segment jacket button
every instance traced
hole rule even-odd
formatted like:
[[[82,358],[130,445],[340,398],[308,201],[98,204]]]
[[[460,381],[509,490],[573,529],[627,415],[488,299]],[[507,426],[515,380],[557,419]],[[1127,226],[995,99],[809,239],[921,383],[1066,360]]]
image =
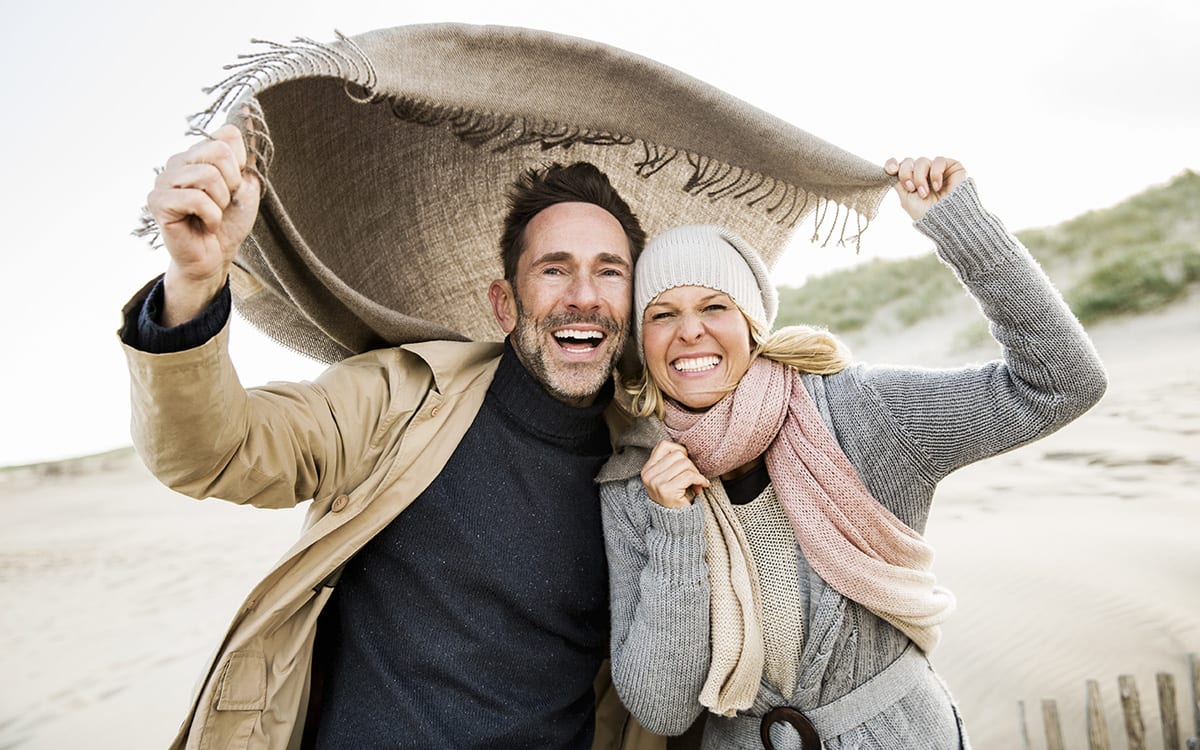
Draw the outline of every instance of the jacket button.
[[[347,495],[343,494],[336,497],[331,506],[331,511],[335,513],[340,512],[345,509],[349,502],[349,499]]]
[[[439,413],[440,409],[441,408],[436,406],[431,409],[430,416],[432,417],[436,417]]]

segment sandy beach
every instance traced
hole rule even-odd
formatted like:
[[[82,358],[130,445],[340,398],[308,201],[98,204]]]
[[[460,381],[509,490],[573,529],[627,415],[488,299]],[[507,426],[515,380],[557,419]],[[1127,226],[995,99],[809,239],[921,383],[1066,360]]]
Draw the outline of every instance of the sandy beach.
[[[1057,699],[1068,748],[1086,747],[1083,711],[1085,680],[1100,680],[1114,746],[1124,748],[1117,680],[1122,673],[1136,676],[1152,749],[1160,747],[1154,673],[1174,673],[1184,727],[1193,731],[1185,656],[1200,649],[1200,302],[1196,297],[1159,314],[1094,326],[1091,333],[1110,371],[1111,388],[1102,402],[1083,418],[1043,441],[952,475],[939,490],[927,535],[938,551],[938,577],[957,594],[959,606],[932,658],[961,704],[975,746],[984,750],[1020,747],[1017,701],[1026,702],[1034,748],[1043,748],[1041,699]],[[184,498],[163,488],[128,454],[57,476],[11,471],[0,474],[0,640],[0,750],[93,747],[135,750],[165,747],[186,710],[192,686],[241,597],[293,539],[302,519],[298,511],[260,511]],[[865,360],[948,364],[963,358],[936,350],[951,333],[946,324],[854,345]]]

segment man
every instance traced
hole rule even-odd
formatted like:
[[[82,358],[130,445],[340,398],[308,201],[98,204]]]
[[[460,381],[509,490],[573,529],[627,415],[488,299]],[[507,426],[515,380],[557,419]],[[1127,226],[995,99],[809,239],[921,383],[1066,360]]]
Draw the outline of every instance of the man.
[[[131,368],[134,442],[150,469],[166,484],[186,494],[275,508],[313,499],[302,537],[238,610],[173,747],[530,747],[585,748],[593,746],[593,681],[608,650],[607,573],[593,475],[611,451],[604,413],[612,397],[611,372],[627,338],[633,263],[645,240],[636,218],[599,170],[587,163],[530,172],[514,187],[501,243],[505,277],[487,290],[495,316],[507,338],[504,344],[429,342],[370,352],[334,365],[314,382],[242,389],[227,355],[228,271],[257,214],[260,184],[247,170],[241,132],[228,125],[167,163],[147,201],[171,258],[165,275],[128,304],[122,336]]]

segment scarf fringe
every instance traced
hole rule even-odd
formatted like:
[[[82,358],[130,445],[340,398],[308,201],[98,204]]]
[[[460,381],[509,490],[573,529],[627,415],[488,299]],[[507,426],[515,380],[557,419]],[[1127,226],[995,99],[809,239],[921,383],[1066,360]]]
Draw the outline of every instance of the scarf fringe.
[[[335,29],[338,47],[299,36],[287,44],[254,38],[250,43],[265,46],[263,50],[240,54],[237,62],[224,66],[231,74],[202,92],[214,96],[211,105],[188,118],[190,134],[207,135],[207,130],[219,113],[237,111],[233,118],[247,133],[247,148],[253,167],[264,185],[275,150],[255,96],[263,90],[292,80],[316,76],[342,79],[347,97],[360,104],[386,102],[395,116],[404,121],[431,127],[446,127],[453,136],[474,148],[489,145],[496,152],[535,144],[543,150],[567,149],[576,144],[603,146],[641,145],[645,157],[631,164],[636,175],[645,178],[653,177],[683,153],[693,172],[680,188],[691,195],[705,195],[713,200],[734,199],[762,209],[777,225],[794,229],[815,199],[813,243],[826,248],[837,232],[837,217],[844,207],[846,214],[835,245],[854,244],[856,254],[861,248],[861,237],[871,220],[840,203],[823,241],[820,237],[831,200],[752,170],[695,153],[612,132],[588,129],[515,115],[508,115],[376,93],[377,73],[369,57],[348,37]],[[152,247],[161,247],[161,231],[145,206],[132,235],[148,238]],[[847,224],[851,213],[856,215],[857,233],[846,236]]]

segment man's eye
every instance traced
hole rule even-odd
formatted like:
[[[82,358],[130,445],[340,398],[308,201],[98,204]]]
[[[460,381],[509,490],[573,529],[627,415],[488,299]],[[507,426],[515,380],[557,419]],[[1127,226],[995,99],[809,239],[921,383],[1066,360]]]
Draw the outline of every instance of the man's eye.
[[[543,275],[562,275],[564,272],[562,268],[556,267],[546,267],[543,271]]]
[[[619,278],[624,277],[624,272],[619,269],[611,268],[613,269],[605,269],[601,271],[601,275],[608,277]]]

